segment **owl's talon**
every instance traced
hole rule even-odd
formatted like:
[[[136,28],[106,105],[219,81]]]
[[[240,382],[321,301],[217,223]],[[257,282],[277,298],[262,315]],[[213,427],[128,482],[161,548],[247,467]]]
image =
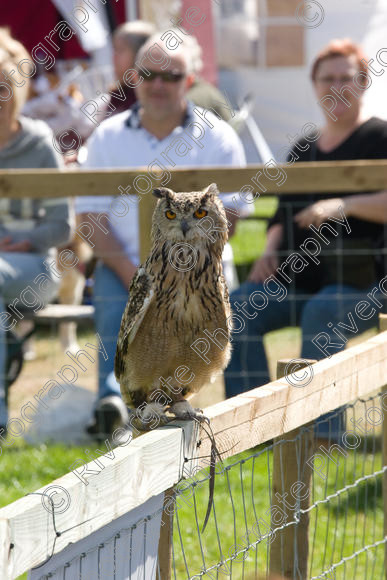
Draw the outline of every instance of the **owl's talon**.
[[[165,413],[159,417],[160,421],[160,426],[162,426],[169,423],[173,419],[166,414]]]
[[[194,410],[195,414],[194,416],[197,421],[208,423],[206,424],[210,425],[210,419],[206,416],[203,414],[203,410],[199,408],[195,408]]]
[[[141,413],[133,411],[131,412],[132,416],[129,422],[130,422],[131,426],[140,431],[149,431],[165,425],[170,422],[170,418],[166,415],[164,411],[164,407],[156,403],[149,403],[145,408],[141,410]]]
[[[132,421],[132,426],[141,431],[147,432],[154,429],[161,427],[169,423],[172,419],[165,414],[159,416],[151,421],[146,421],[141,418],[137,418]]]
[[[174,415],[174,419],[187,420],[195,420],[199,422],[205,422],[209,423],[209,419],[203,415],[203,411],[197,408],[193,409],[190,404],[186,401],[179,401],[171,406],[168,411]]]

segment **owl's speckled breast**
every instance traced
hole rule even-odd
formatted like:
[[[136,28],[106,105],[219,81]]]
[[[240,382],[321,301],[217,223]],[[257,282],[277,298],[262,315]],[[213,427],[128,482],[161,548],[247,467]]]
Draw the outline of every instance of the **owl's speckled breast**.
[[[170,326],[171,322],[175,331],[184,330],[195,335],[204,330],[211,322],[211,328],[215,322],[225,328],[226,316],[221,261],[212,261],[208,252],[198,254],[197,260],[193,267],[185,271],[177,268],[174,264],[167,260],[160,264],[154,280],[155,302],[158,306],[156,315],[160,322],[164,322]],[[181,254],[181,263],[185,264],[189,262],[189,256]]]

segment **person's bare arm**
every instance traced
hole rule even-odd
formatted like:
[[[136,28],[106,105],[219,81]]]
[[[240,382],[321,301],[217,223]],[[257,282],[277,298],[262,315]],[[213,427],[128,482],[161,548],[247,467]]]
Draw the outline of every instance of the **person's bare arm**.
[[[262,282],[274,273],[279,265],[279,261],[277,252],[282,240],[283,234],[283,228],[282,224],[274,224],[267,232],[266,246],[263,255],[254,263],[249,275],[248,280],[257,283]]]
[[[342,218],[342,211],[346,217],[353,217],[367,221],[378,223],[387,223],[387,192],[384,191],[373,194],[355,195],[342,198],[333,198],[319,201],[307,207],[295,215],[294,220],[298,223],[299,227],[306,228],[312,224],[317,227],[330,217],[335,218]]]
[[[344,205],[343,211],[348,218],[348,216],[378,223],[387,223],[387,190],[373,194],[367,194],[347,197],[343,199]]]
[[[130,283],[137,268],[126,256],[122,246],[114,234],[110,231],[106,234],[100,229],[94,226],[87,214],[81,214],[81,222],[88,223],[93,227],[94,232],[90,239],[94,245],[93,249],[95,256],[101,259],[105,265],[109,267],[120,279],[126,288],[129,288]],[[109,229],[109,223],[106,218],[105,226]],[[96,217],[100,214],[94,214],[90,212],[89,214]]]

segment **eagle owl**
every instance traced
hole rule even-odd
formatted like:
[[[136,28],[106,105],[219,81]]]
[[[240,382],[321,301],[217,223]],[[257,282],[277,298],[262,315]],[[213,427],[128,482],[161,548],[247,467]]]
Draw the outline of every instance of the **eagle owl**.
[[[187,395],[192,394],[208,383],[227,366],[230,356],[230,308],[227,288],[222,269],[222,252],[228,236],[227,218],[215,183],[200,192],[175,192],[167,188],[156,189],[153,193],[158,199],[152,222],[152,249],[145,263],[138,268],[129,288],[129,299],[122,318],[115,359],[115,372],[125,404],[135,410],[143,425],[154,420],[167,420],[166,410],[177,418],[192,418],[200,416],[186,400]],[[192,348],[193,343],[201,347]]]

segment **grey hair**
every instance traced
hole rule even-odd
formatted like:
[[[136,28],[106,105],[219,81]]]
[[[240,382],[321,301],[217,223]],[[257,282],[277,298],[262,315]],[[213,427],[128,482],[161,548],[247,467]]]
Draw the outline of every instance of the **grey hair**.
[[[177,28],[171,27],[164,31],[161,31],[151,36],[139,50],[137,60],[141,60],[149,49],[155,44],[156,44],[170,56],[178,54],[183,56],[186,66],[186,70],[187,74],[196,74],[202,69],[201,49],[195,38],[189,35],[182,37],[182,33]],[[167,47],[166,41],[161,38],[168,32],[173,32],[177,37],[182,39],[182,42],[173,50]]]
[[[202,49],[195,36],[191,35],[185,35],[183,41],[187,48],[191,51],[192,67],[192,71],[196,76],[201,72],[203,68],[202,53]]]
[[[117,27],[113,34],[113,38],[121,38],[133,51],[136,54],[143,45],[151,36],[155,34],[155,28],[153,24],[149,22],[140,20],[136,20],[127,22]]]

